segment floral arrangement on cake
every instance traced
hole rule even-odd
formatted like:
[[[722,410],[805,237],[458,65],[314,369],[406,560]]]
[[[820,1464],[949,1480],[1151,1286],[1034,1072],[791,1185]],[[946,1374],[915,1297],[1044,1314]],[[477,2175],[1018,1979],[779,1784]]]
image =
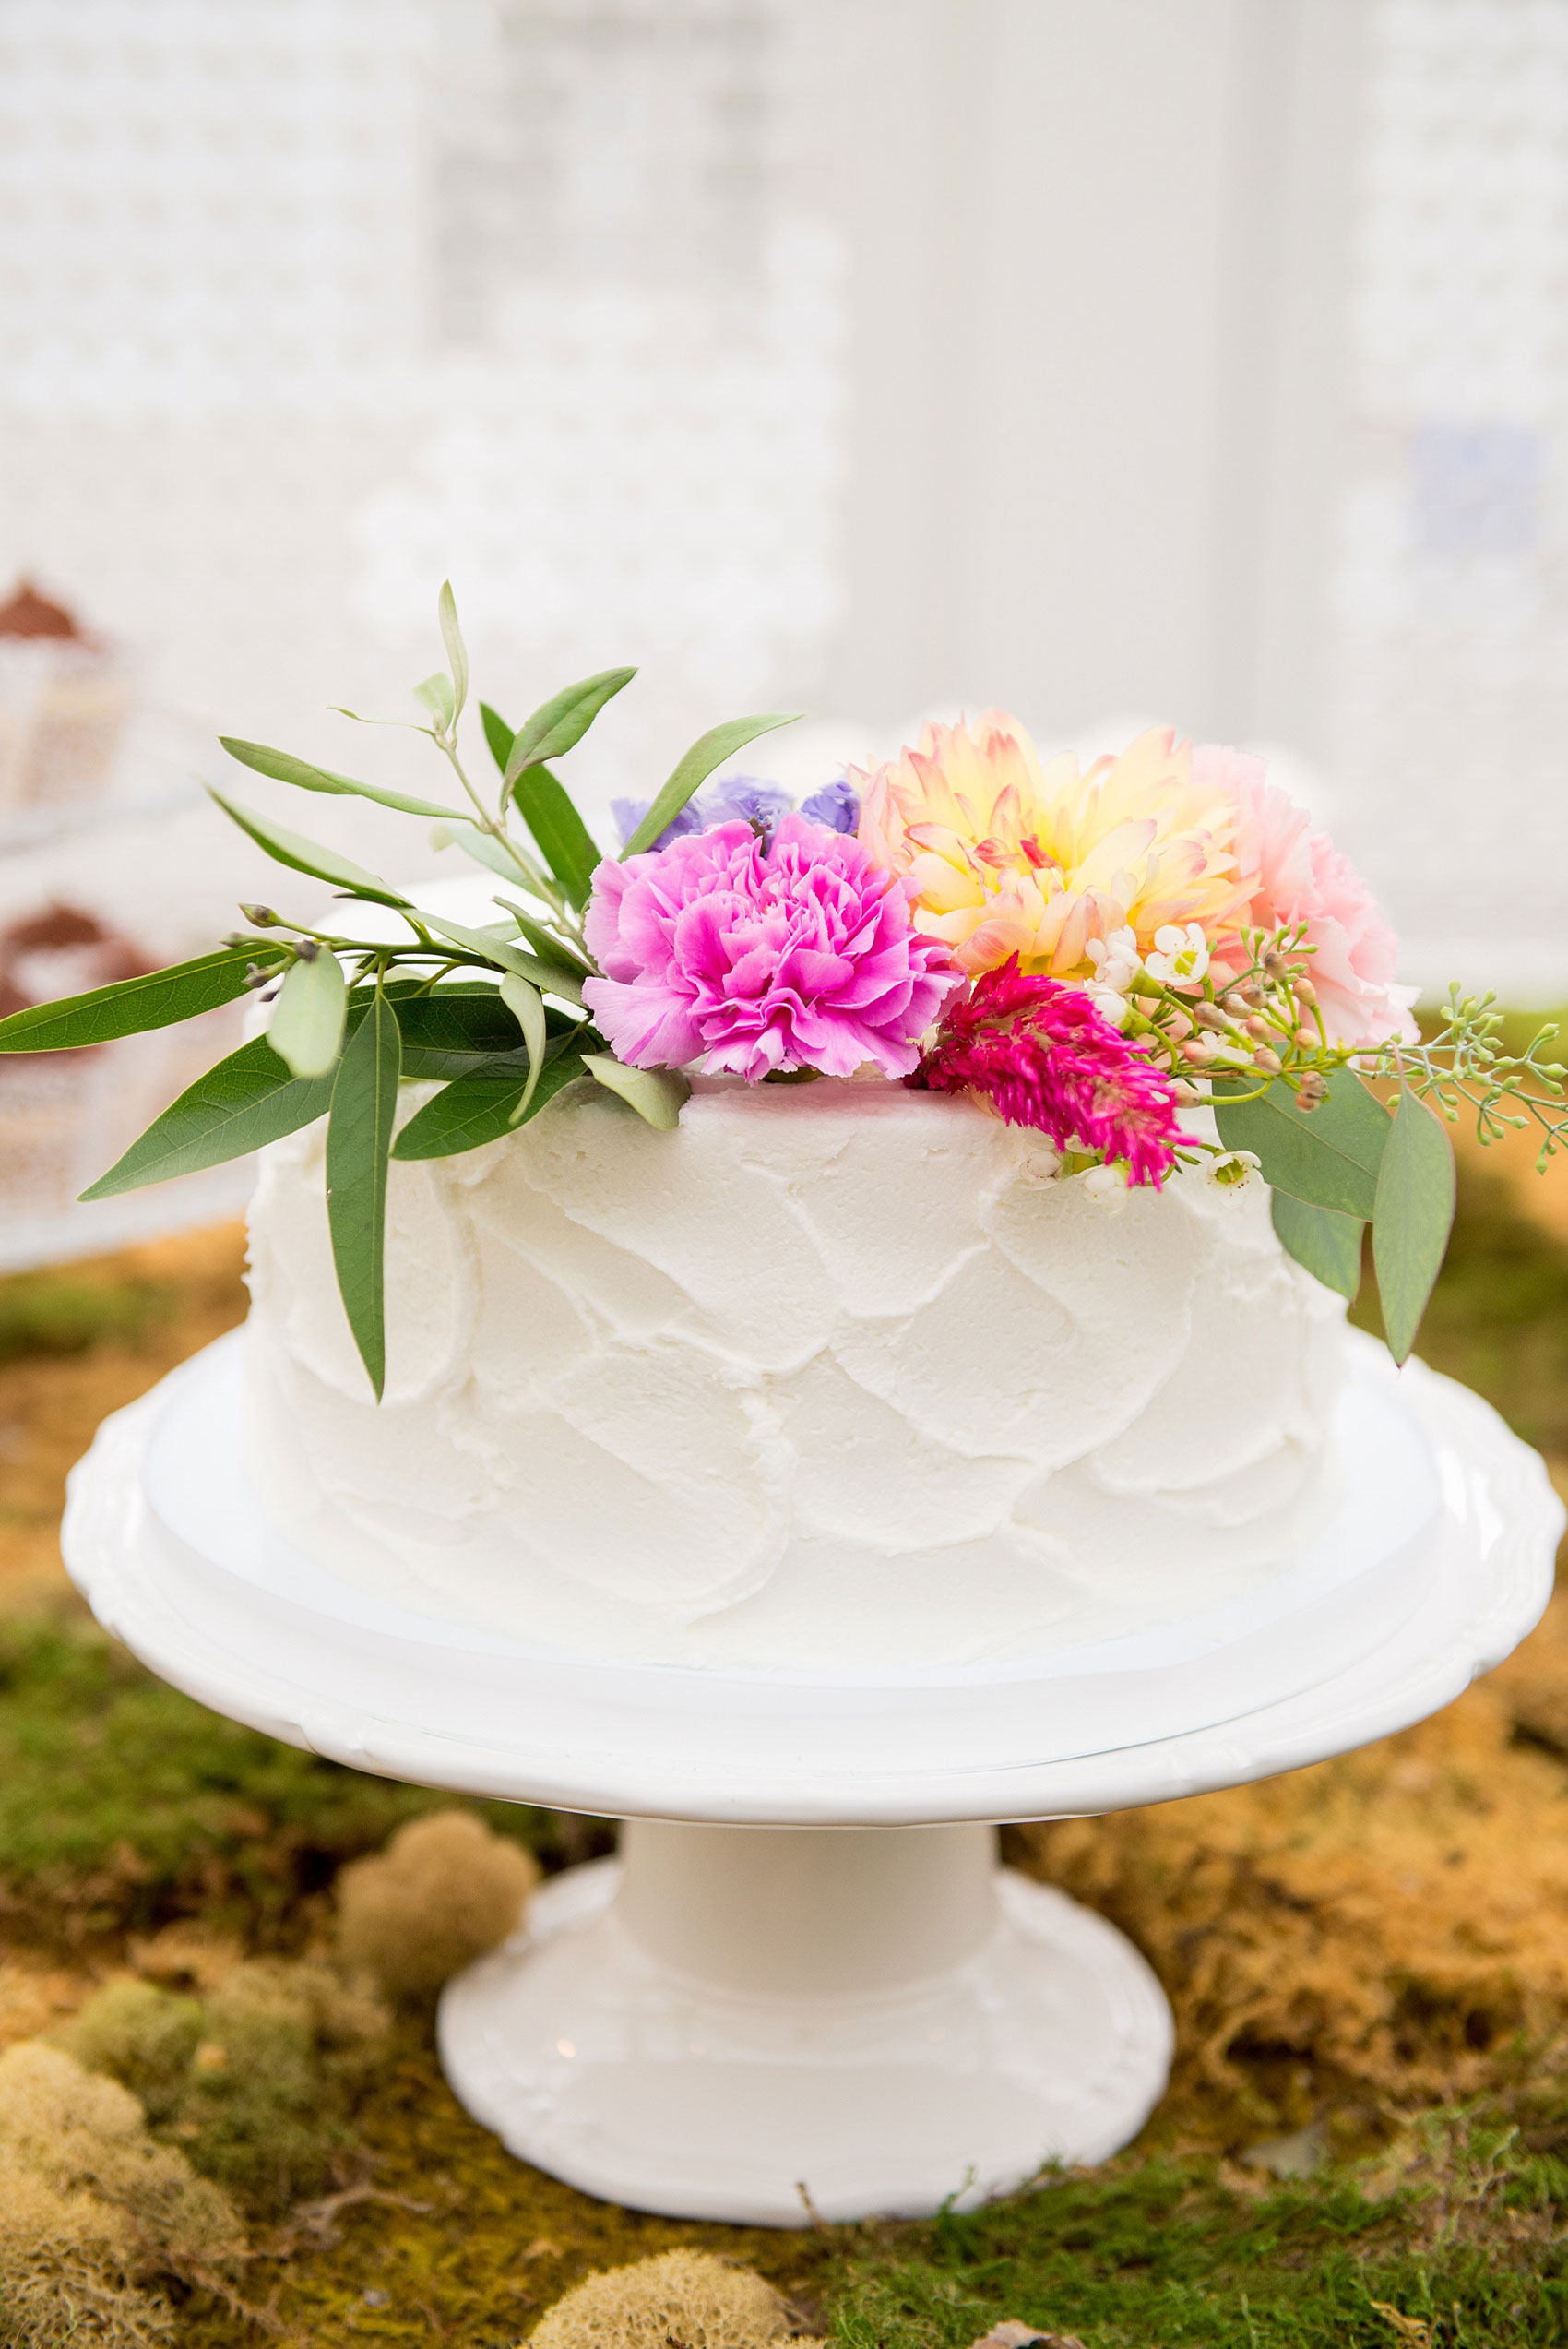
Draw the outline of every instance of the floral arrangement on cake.
[[[427,821],[493,876],[496,920],[474,928],[436,916],[363,867],[214,791],[216,803],[276,863],[391,913],[396,943],[367,943],[246,904],[245,927],[197,960],[0,1018],[0,1052],[82,1047],[191,1018],[253,989],[271,1004],[267,1027],[183,1094],[83,1197],[98,1198],[243,1155],[326,1115],[327,1208],[338,1283],[376,1395],[386,1367],[382,1260],[388,1162],[446,1157],[505,1138],[576,1079],[600,1083],[656,1128],[675,1127],[694,1069],[773,1084],[861,1075],[970,1099],[1047,1138],[1063,1174],[1103,1189],[1162,1185],[1178,1167],[1206,1165],[1221,1184],[1262,1174],[1281,1244],[1319,1280],[1353,1297],[1369,1224],[1385,1328],[1396,1358],[1406,1358],[1446,1248],[1454,1205],[1454,1161],[1443,1122],[1472,1113],[1483,1141],[1534,1122],[1545,1163],[1568,1129],[1562,1066],[1544,1058],[1550,1026],[1518,1056],[1503,1052],[1492,998],[1452,998],[1426,1040],[1395,976],[1396,944],[1357,872],[1252,757],[1149,731],[1117,757],[1042,759],[1021,725],[994,710],[969,724],[931,725],[890,764],[828,781],[797,809],[771,784],[708,779],[785,717],[742,718],[703,735],[647,805],[617,803],[623,846],[604,854],[553,768],[636,673],[612,669],[564,689],[513,730],[485,703],[478,710],[496,774],[487,792],[470,776],[457,735],[470,697],[468,657],[448,587],[439,612],[448,666],[415,688],[427,734],[459,794],[448,804],[360,781],[251,742],[223,739],[238,763],[307,792],[360,797]],[[398,1126],[401,1079],[434,1080],[438,1089]]]

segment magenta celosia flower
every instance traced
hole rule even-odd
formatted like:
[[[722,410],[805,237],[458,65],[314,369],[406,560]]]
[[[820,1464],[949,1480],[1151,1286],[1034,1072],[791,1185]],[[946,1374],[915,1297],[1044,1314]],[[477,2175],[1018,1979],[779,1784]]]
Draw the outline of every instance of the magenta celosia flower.
[[[934,1043],[910,1083],[937,1090],[976,1091],[987,1099],[1004,1121],[1044,1131],[1058,1148],[1093,1151],[1126,1165],[1130,1184],[1159,1186],[1171,1171],[1181,1137],[1175,1095],[1169,1079],[1099,1013],[1082,988],[1045,976],[1025,976],[1016,959],[979,976],[968,996],[948,1005]]]
[[[700,1059],[708,1073],[732,1072],[754,1082],[773,1072],[808,1068],[841,1078],[872,1060],[892,1078],[915,1068],[919,1040],[960,979],[945,946],[914,932],[907,885],[876,867],[856,840],[792,814],[781,821],[766,847],[749,822],[727,822],[655,851],[598,866],[585,924],[587,943],[605,975],[584,982],[584,997],[616,1056],[631,1067],[679,1067]]]

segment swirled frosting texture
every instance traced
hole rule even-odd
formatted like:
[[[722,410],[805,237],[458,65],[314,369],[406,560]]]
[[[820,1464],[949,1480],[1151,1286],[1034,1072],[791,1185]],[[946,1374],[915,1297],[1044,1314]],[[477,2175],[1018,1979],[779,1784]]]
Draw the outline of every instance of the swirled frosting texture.
[[[1257,1586],[1288,1563],[1325,1494],[1325,1430],[1339,1377],[1343,1308],[1279,1250],[1261,1183],[1224,1189],[1198,1172],[1104,1202],[1082,1179],[1053,1179],[1038,1140],[963,1100],[855,1082],[758,1089],[700,1081],[675,1133],[655,1133],[601,1090],[574,1086],[517,1136],[454,1160],[394,1165],[389,1203],[387,1395],[374,1406],[342,1317],[327,1247],[320,1126],[268,1148],[253,1209],[247,1444],[257,1492],[284,1531],[342,1572],[407,1604],[552,1646],[635,1660],[763,1667],[934,1664],[1047,1653],[1176,1619]]]

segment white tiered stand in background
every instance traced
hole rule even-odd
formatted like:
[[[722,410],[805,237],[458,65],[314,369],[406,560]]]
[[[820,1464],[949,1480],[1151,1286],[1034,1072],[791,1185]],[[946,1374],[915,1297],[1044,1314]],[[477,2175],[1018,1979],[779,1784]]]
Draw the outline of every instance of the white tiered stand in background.
[[[125,1039],[101,1049],[0,1060],[0,1273],[73,1261],[239,1215],[255,1180],[249,1158],[84,1206],[77,1198],[181,1091],[241,1042],[244,1007],[236,1003],[185,1024]],[[0,809],[0,929],[61,904],[88,912],[157,965],[208,950],[235,917],[234,901],[257,864],[247,842],[239,855],[204,797],[202,781],[224,765],[208,729],[191,719],[141,708],[133,714],[115,766],[102,793]]]

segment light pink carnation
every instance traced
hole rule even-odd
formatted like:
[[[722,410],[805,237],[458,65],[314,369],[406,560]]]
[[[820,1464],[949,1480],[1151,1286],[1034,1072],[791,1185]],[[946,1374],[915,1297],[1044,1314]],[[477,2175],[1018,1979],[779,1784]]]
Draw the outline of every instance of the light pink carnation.
[[[766,847],[749,823],[737,820],[672,841],[664,849],[599,865],[585,924],[587,943],[605,975],[584,982],[584,997],[617,1057],[633,1067],[680,1067],[701,1059],[708,1073],[732,1072],[751,1081],[803,1067],[843,1078],[870,1059],[890,1077],[905,1077],[917,1066],[919,1040],[961,980],[944,946],[914,932],[907,885],[877,868],[857,841],[791,814]]]
[[[1194,777],[1232,793],[1241,812],[1237,832],[1237,860],[1241,871],[1259,875],[1257,888],[1246,918],[1252,926],[1272,929],[1306,923],[1305,941],[1316,949],[1308,966],[1331,1041],[1367,1046],[1396,1035],[1413,1041],[1418,1033],[1410,1010],[1418,990],[1396,984],[1397,942],[1358,872],[1324,833],[1311,831],[1307,811],[1266,778],[1263,761],[1217,745],[1203,745],[1193,752]]]

